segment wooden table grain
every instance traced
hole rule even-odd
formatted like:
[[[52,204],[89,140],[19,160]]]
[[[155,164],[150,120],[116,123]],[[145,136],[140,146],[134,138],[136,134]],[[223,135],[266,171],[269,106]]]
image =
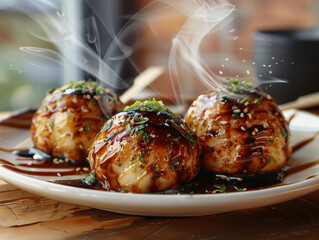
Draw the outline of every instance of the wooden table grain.
[[[220,239],[224,240],[245,239],[279,239],[319,239],[319,190],[305,196],[289,201],[274,205],[207,216],[170,218],[164,217],[147,217],[124,215],[72,204],[60,202],[26,192],[0,180],[0,239],[21,239],[25,240],[44,239],[48,240],[63,239],[77,240],[88,239],[170,239]],[[319,114],[319,109],[310,109],[309,111]]]

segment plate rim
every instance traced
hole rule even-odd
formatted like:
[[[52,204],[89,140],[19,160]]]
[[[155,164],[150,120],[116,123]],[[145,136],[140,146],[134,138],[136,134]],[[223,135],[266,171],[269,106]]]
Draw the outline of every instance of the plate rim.
[[[26,191],[55,200],[65,202],[116,212],[128,214],[148,216],[201,216],[243,209],[265,206],[278,203],[296,198],[315,191],[319,189],[319,174],[311,178],[296,182],[262,189],[239,192],[235,192],[216,194],[160,194],[150,193],[146,194],[110,192],[91,189],[87,189],[53,183],[38,179],[12,171],[0,165],[0,175],[1,179]],[[316,115],[306,112],[297,110],[297,113],[306,114],[319,119]],[[135,207],[140,207],[144,204],[145,210],[134,210]],[[152,211],[151,208],[154,207],[154,201],[157,208]],[[225,206],[221,209],[213,209],[219,206]],[[92,200],[83,200],[83,198],[88,197]],[[60,192],[69,193],[61,196]],[[251,204],[244,204],[240,204],[245,201]],[[233,202],[235,206],[227,206]],[[208,210],[203,209],[202,203]],[[122,208],[118,206],[125,203]],[[176,212],[170,212],[173,208]],[[55,191],[44,191],[50,189]],[[262,200],[255,203],[256,200]],[[187,211],[183,211],[186,207]]]

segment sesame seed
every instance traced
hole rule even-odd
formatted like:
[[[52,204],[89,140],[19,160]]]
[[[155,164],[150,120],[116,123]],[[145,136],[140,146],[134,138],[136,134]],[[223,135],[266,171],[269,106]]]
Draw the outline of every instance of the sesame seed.
[[[256,134],[255,130],[253,130],[252,135],[254,136]]]
[[[87,96],[87,99],[91,99],[91,96],[89,94],[85,96]]]
[[[167,137],[171,137],[171,134],[167,134]]]
[[[244,104],[245,106],[249,105],[249,102],[247,100]]]
[[[89,168],[85,167],[82,169],[85,171],[89,171]]]
[[[82,169],[79,167],[77,169],[76,167],[76,172],[78,172]]]
[[[61,159],[60,158],[59,163],[64,163],[64,161],[65,160]]]
[[[250,93],[255,93],[257,91],[255,90],[250,90]]]
[[[61,174],[59,173],[56,174],[58,175],[56,176],[61,177]]]
[[[103,178],[106,179],[108,178],[103,174]]]
[[[226,121],[220,121],[220,124],[225,125],[229,122]]]
[[[239,150],[241,146],[242,145],[237,145],[236,148],[236,150]]]
[[[235,109],[234,112],[239,113],[242,111],[239,109]]]
[[[256,128],[254,129],[256,133],[259,131],[258,128]]]
[[[164,123],[165,126],[169,126],[169,124],[168,123]]]
[[[53,183],[56,182],[56,179],[50,179],[49,181]]]
[[[241,113],[240,116],[242,119],[244,117],[244,113]]]
[[[269,126],[269,125],[266,121],[263,125],[264,128],[268,128]]]
[[[243,179],[239,177],[235,180],[239,181],[243,181]]]
[[[81,132],[85,129],[82,127],[77,131]]]
[[[270,100],[273,98],[269,95],[267,95],[267,99]]]
[[[252,115],[253,114],[249,113],[248,114],[249,119],[252,119]]]
[[[153,134],[151,134],[149,135],[153,138],[157,137]]]
[[[53,160],[54,165],[55,164],[59,164],[59,159],[55,158]]]
[[[244,126],[242,126],[239,128],[243,131],[247,131],[246,130]]]

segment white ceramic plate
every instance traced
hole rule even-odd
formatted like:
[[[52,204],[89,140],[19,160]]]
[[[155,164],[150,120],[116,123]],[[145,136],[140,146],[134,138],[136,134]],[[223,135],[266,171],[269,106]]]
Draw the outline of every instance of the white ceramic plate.
[[[0,177],[4,180],[24,190],[56,200],[117,212],[129,214],[155,216],[196,216],[213,214],[230,211],[264,206],[281,202],[296,198],[319,189],[319,177],[316,176],[319,172],[319,164],[311,167],[285,178],[283,185],[259,190],[218,194],[172,195],[146,194],[135,194],[108,192],[86,189],[77,188],[48,182],[29,176],[23,175],[7,169],[0,165]],[[290,126],[292,133],[292,145],[312,136],[319,131],[319,117],[298,110],[295,117],[292,121]],[[0,147],[12,148],[13,147],[26,147],[30,146],[29,133],[27,129],[17,131],[16,129],[0,126]],[[296,166],[315,161],[319,159],[319,137],[294,154],[289,162],[289,165]],[[0,159],[6,159],[9,155],[7,153],[0,151]],[[293,112],[289,111],[284,113],[288,118]]]

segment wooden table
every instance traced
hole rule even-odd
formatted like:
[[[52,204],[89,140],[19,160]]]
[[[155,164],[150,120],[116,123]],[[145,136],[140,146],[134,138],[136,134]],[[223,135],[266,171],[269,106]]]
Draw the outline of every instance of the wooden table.
[[[0,239],[47,239],[74,239],[78,240],[85,239],[221,239],[226,240],[247,239],[319,239],[319,190],[308,195],[286,202],[275,205],[208,216],[183,218],[144,217],[124,215],[56,201],[28,193],[0,180]],[[318,108],[311,111],[319,114]]]

